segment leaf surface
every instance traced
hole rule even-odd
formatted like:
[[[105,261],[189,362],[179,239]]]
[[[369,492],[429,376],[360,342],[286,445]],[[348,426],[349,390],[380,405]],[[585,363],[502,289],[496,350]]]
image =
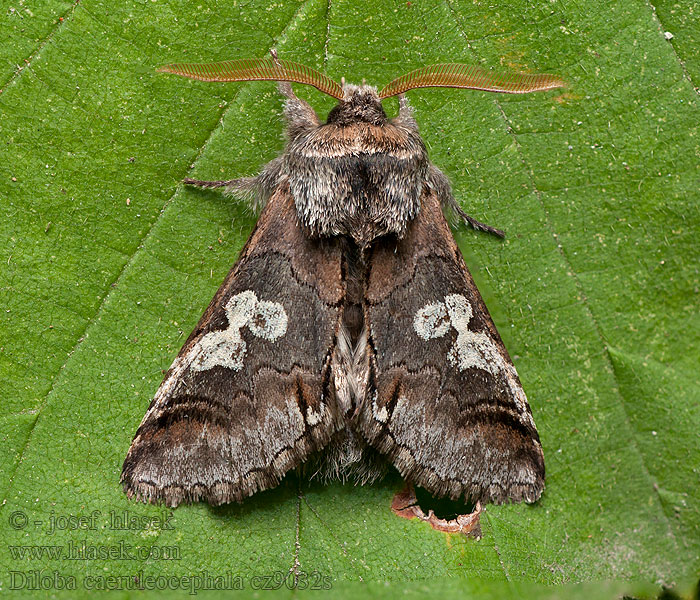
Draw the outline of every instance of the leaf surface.
[[[40,4],[31,15],[18,9],[1,17],[10,35],[0,54],[0,231],[0,395],[2,399],[0,485],[1,589],[11,588],[10,571],[55,570],[83,584],[87,575],[234,573],[244,578],[298,570],[330,577],[332,581],[435,580],[465,576],[487,582],[474,588],[525,597],[512,582],[551,584],[632,579],[670,584],[700,571],[700,451],[698,191],[700,180],[696,45],[680,34],[667,41],[665,30],[694,33],[680,4],[653,5],[628,1],[573,3],[374,2],[299,2],[191,3],[84,1]],[[253,227],[255,215],[217,193],[183,188],[182,178],[225,179],[252,174],[282,150],[281,100],[272,83],[201,83],[154,73],[161,64],[266,56],[272,46],[283,58],[306,64],[334,78],[382,85],[411,70],[431,63],[456,62],[559,75],[571,84],[568,89],[517,97],[431,88],[408,93],[432,160],[447,173],[466,212],[508,233],[505,242],[467,230],[456,235],[524,383],[542,439],[547,467],[547,489],[537,505],[486,507],[481,541],[435,532],[423,523],[399,519],[388,508],[402,481],[394,476],[372,486],[300,484],[293,479],[238,506],[215,508],[199,505],[168,511],[127,501],[118,483],[122,459],[163,374],[212,297]],[[47,544],[60,549],[130,547],[136,558],[51,559],[48,555],[21,558],[10,547]],[[301,85],[297,91],[325,116],[334,100]],[[114,520],[126,515],[138,519],[123,529]],[[85,517],[85,528],[72,528],[70,516]]]

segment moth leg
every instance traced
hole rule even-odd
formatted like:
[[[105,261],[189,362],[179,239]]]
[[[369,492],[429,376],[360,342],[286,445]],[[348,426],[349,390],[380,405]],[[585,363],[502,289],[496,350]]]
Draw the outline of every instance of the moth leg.
[[[393,122],[410,128],[416,132],[418,132],[418,126],[413,115],[413,108],[411,107],[405,94],[398,94],[399,106],[399,114],[393,121]]]
[[[483,223],[466,214],[455,200],[454,204],[450,204],[450,206],[462,220],[471,225],[473,229],[488,232],[501,238],[505,238],[505,232],[503,231]]]
[[[306,102],[296,96],[290,83],[286,81],[280,81],[278,84],[278,90],[286,99],[285,105],[283,111],[284,116],[287,123],[287,136],[291,141],[301,134],[310,129],[318,127],[321,123],[319,118],[311,106]],[[270,53],[277,66],[280,66],[278,59],[276,50],[271,48]]]
[[[225,194],[244,199],[255,210],[263,208],[278,185],[283,165],[282,157],[278,157],[267,163],[256,177],[245,177],[231,180],[211,181],[205,181],[189,178],[184,178],[183,183],[203,188],[225,188]]]
[[[476,230],[484,231],[502,238],[505,238],[505,232],[481,222],[466,214],[454,197],[448,178],[434,165],[430,165],[428,175],[428,186],[432,188],[440,199],[443,208],[447,208],[455,214],[462,220]]]
[[[203,188],[225,188],[225,194],[245,199],[254,210],[263,208],[278,185],[283,165],[282,156],[268,162],[257,177],[246,177],[230,180],[208,181],[197,180],[192,178],[185,178],[183,183]],[[320,120],[311,106],[306,102],[295,95],[289,82],[279,81],[278,86],[279,92],[287,99],[283,111],[287,124],[287,136],[291,141],[301,134],[320,125]],[[276,52],[273,48],[270,52],[275,62],[279,64]]]
[[[204,188],[213,188],[226,187],[232,185],[240,186],[243,179],[244,180],[254,179],[252,178],[246,178],[230,180],[208,181],[198,180],[190,178],[185,178],[182,182],[186,184]]]

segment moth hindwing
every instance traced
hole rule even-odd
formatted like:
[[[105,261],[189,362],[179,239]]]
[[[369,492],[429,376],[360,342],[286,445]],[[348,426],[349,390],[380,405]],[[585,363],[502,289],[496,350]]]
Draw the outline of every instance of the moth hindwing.
[[[123,465],[122,481],[129,496],[170,505],[201,500],[214,504],[237,501],[278,484],[287,471],[306,465],[314,473],[371,482],[391,463],[408,480],[436,495],[484,502],[537,501],[544,486],[544,460],[538,436],[519,378],[450,232],[442,209],[451,209],[476,228],[503,234],[464,214],[454,198],[448,180],[430,161],[405,97],[401,94],[399,116],[389,120],[379,99],[411,89],[438,85],[517,93],[558,87],[562,82],[550,76],[517,75],[495,76],[479,68],[451,64],[426,67],[393,81],[379,95],[374,87],[337,83],[307,67],[273,57],[208,65],[168,65],[161,70],[210,81],[277,80],[285,98],[288,142],[283,154],[266,165],[258,176],[224,181],[184,180],[200,187],[223,187],[227,193],[251,198],[263,210],[256,226],[237,261],[167,373],[137,431]],[[323,124],[309,105],[294,94],[289,81],[312,85],[340,100]]]

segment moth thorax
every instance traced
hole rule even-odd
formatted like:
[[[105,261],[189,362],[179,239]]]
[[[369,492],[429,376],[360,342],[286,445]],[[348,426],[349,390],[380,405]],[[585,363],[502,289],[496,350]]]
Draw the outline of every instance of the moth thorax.
[[[417,215],[429,163],[423,142],[415,129],[387,119],[375,88],[367,85],[360,86],[343,84],[344,97],[329,114],[327,123],[303,133],[291,141],[285,155],[285,171],[300,221],[307,235],[313,237],[350,236],[362,248],[379,237],[389,234],[403,237],[409,222]]]
[[[376,88],[368,85],[343,84],[343,91],[344,97],[330,112],[326,122],[341,125],[350,125],[361,122],[377,125],[381,125],[387,122],[387,117],[384,111]]]

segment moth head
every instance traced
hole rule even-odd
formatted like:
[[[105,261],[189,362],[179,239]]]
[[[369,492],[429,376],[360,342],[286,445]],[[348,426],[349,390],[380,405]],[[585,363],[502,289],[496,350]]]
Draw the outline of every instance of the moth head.
[[[327,122],[342,125],[347,125],[359,122],[364,122],[376,125],[381,125],[387,121],[387,117],[383,109],[379,95],[375,87],[368,85],[362,85],[346,84],[343,79],[342,85],[343,97],[328,115]]]
[[[294,82],[313,86],[324,93],[336,98],[339,102],[329,115],[328,122],[346,123],[361,121],[380,124],[388,120],[381,105],[381,99],[402,94],[409,90],[428,87],[449,87],[518,94],[564,87],[564,82],[556,76],[543,74],[501,73],[488,70],[481,67],[455,63],[442,63],[419,68],[392,81],[380,91],[371,86],[346,84],[343,78],[341,85],[313,68],[290,61],[278,59],[276,52],[272,51],[270,57],[259,59],[243,59],[206,64],[171,64],[161,67],[157,71],[173,73],[198,80],[223,82],[268,80],[282,82]]]

